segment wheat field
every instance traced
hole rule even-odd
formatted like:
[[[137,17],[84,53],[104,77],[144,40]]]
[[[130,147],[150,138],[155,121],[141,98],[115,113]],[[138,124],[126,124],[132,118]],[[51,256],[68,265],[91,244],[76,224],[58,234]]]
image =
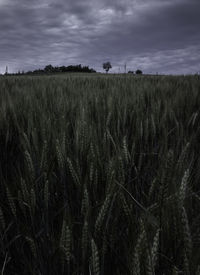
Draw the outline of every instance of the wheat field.
[[[0,76],[0,269],[2,275],[65,275],[99,275],[108,274],[125,275],[182,274],[200,275],[200,109],[200,80],[198,76],[149,76],[65,74],[54,76]]]

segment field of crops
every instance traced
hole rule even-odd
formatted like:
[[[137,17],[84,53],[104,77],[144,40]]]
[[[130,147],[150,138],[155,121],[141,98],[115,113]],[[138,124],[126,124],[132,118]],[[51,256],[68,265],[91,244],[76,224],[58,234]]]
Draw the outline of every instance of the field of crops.
[[[0,76],[0,270],[2,275],[65,275],[102,275],[107,274],[124,275],[183,274],[200,275],[200,79],[196,76],[126,76],[69,74],[58,76]]]

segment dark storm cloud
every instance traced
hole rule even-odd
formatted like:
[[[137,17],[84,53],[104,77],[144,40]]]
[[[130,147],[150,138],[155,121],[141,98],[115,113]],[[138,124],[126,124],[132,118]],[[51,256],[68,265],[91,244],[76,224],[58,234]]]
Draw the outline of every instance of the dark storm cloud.
[[[104,1],[91,0],[79,1],[68,1],[60,0],[52,2],[49,0],[28,2],[24,0],[0,0],[0,66],[1,72],[5,72],[5,65],[9,66],[10,70],[16,71],[20,69],[32,69],[42,67],[50,63],[54,65],[85,64],[100,70],[103,61],[111,60],[114,72],[123,71],[123,64],[127,62],[127,68],[133,70],[139,67],[146,72],[181,73],[193,73],[200,70],[200,57],[199,35],[200,19],[199,15],[200,1],[194,0],[148,0],[132,1],[128,0]]]

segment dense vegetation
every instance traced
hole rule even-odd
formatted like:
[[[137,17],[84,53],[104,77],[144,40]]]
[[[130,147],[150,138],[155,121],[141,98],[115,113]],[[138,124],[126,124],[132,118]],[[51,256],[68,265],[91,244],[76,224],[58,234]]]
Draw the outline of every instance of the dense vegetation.
[[[55,67],[50,64],[46,66],[45,65],[44,69],[38,69],[31,71],[24,72],[24,71],[21,72],[19,71],[16,73],[11,74],[6,71],[5,75],[37,75],[52,74],[56,74],[69,72],[80,73],[80,72],[85,73],[96,73],[96,71],[94,69],[90,68],[87,66],[82,66],[81,64],[77,65],[61,66],[55,66]],[[7,70],[8,70],[7,66],[6,69]]]
[[[200,82],[197,76],[179,77],[166,76],[162,77],[95,75],[90,76],[77,74],[64,76],[0,77],[0,266],[1,274],[16,275],[92,274],[96,275],[111,274],[138,274],[200,274],[200,154]]]

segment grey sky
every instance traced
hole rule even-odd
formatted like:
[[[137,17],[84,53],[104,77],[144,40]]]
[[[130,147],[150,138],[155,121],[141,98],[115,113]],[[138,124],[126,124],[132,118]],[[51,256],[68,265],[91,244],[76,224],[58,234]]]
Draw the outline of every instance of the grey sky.
[[[127,70],[135,70],[139,68],[148,73],[193,73],[200,72],[200,0],[114,0],[79,0],[69,1],[59,0],[55,1],[47,0],[40,1],[36,0],[0,0],[0,73],[4,73],[7,64],[10,72],[14,71],[41,68],[50,63],[54,66],[76,64],[88,65],[99,71],[102,71],[102,63],[108,60],[113,64],[112,72],[124,71],[124,64],[127,63]]]

